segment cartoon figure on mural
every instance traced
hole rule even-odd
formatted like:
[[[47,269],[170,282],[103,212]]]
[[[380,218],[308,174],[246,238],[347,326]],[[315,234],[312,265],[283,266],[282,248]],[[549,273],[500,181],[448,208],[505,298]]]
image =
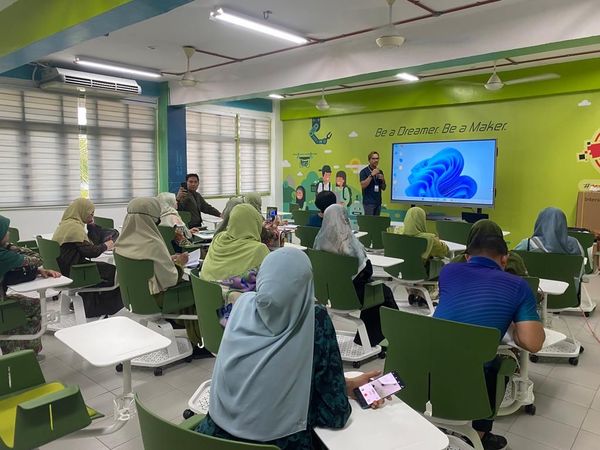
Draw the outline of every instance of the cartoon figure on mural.
[[[346,172],[341,170],[336,173],[336,178],[334,191],[337,198],[337,202],[345,207],[349,207],[352,203],[352,193],[350,187],[347,185]]]
[[[296,202],[295,203],[298,207],[299,210],[305,210],[307,205],[305,200],[306,196],[306,192],[304,187],[301,185],[296,188],[295,193],[295,198]]]
[[[328,132],[324,138],[319,138],[316,134],[320,129],[321,125],[320,118],[312,118],[312,125],[310,130],[309,135],[315,144],[327,144],[328,140],[332,138],[332,132]]]
[[[577,160],[580,162],[591,162],[595,169],[600,172],[600,129],[593,135],[593,140],[585,142],[585,150],[577,154]]]
[[[331,175],[332,171],[330,166],[328,165],[324,165],[321,170],[322,176],[322,181],[321,181],[317,184],[317,188],[316,193],[318,194],[319,192],[326,191],[332,191],[331,182],[330,183]]]

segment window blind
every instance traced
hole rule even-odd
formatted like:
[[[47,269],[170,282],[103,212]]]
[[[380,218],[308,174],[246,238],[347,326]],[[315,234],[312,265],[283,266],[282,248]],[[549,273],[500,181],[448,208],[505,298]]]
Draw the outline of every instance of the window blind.
[[[250,118],[239,116],[239,167],[240,189],[241,193],[255,192],[266,193],[270,193],[270,133],[271,125],[270,120]]]
[[[90,198],[97,203],[108,203],[127,202],[137,196],[153,196],[157,194],[156,133],[156,109],[151,106],[126,104],[115,100],[87,98],[85,103],[87,122],[86,128],[89,170],[89,186]]]
[[[235,195],[237,190],[236,173],[236,117],[192,111],[188,109],[186,113],[187,143],[187,169],[189,173],[198,173],[200,180],[199,192],[204,196],[221,196],[225,197]]]
[[[271,184],[270,153],[271,138],[270,133],[271,124],[269,119],[259,119],[235,115],[222,115],[195,111],[188,109],[186,113],[187,141],[187,164],[188,172],[200,174],[200,191],[204,196],[226,197],[251,192],[269,193]]]
[[[22,207],[64,205],[80,196],[80,169],[77,112],[77,98],[69,96],[34,90],[0,88],[0,207]]]

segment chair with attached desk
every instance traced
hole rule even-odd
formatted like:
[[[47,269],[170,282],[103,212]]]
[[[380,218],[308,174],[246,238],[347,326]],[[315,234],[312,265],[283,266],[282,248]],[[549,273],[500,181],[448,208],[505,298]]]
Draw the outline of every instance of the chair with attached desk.
[[[297,209],[292,211],[292,217],[295,225],[303,226],[307,226],[310,216],[317,213],[316,211],[301,210]]]
[[[477,433],[471,426],[471,420],[494,418],[504,396],[506,379],[514,373],[516,362],[511,359],[495,359],[500,337],[497,329],[466,324],[429,317],[386,308],[381,308],[382,329],[389,342],[384,372],[395,370],[407,386],[396,395],[414,409],[424,414],[436,425],[459,433],[469,438],[477,450],[483,449]],[[493,359],[497,369],[495,405],[491,404],[486,385],[484,365]]]
[[[175,231],[174,227],[162,226],[160,225],[157,227],[165,243],[170,254],[172,255],[176,253],[173,243],[175,240]],[[181,247],[183,251],[193,251],[197,249],[202,247],[203,245],[199,243],[192,243],[191,245],[187,245]]]
[[[97,216],[94,216],[94,223],[104,229],[111,230],[115,228],[114,225],[114,220],[110,218],[106,218]]]
[[[376,249],[380,249],[384,248],[381,234],[386,231],[390,226],[391,221],[390,217],[381,216],[359,215],[357,218],[357,222],[360,231],[364,231],[368,233],[367,235],[359,239],[366,248]]]
[[[300,245],[309,248],[314,248],[314,242],[316,237],[319,232],[320,228],[316,227],[306,226],[298,226],[295,231],[295,235],[300,239]]]
[[[577,308],[580,303],[580,297],[578,293],[579,278],[583,264],[583,257],[576,255],[538,252],[516,251],[523,259],[530,275],[536,277],[551,280],[562,281],[569,284],[566,290],[562,295],[554,295],[547,297],[547,304],[542,303],[542,319],[546,327],[552,328],[552,319],[546,312],[559,313],[569,308]],[[579,355],[584,350],[580,343],[576,340],[568,327],[568,323],[565,321],[568,331],[567,339],[553,346],[544,349],[535,355],[531,355],[531,361],[536,362],[539,356],[568,358],[571,365],[578,365]]]
[[[0,449],[27,449],[36,448],[87,427],[93,419],[100,418],[101,414],[85,405],[78,386],[66,386],[59,382],[46,382],[34,353],[31,349],[0,356]]]
[[[198,320],[204,348],[216,356],[218,352],[224,331],[224,327],[220,324],[217,312],[223,305],[223,294],[220,285],[216,283],[202,280],[198,276],[198,270],[194,270],[190,275],[195,301]],[[206,414],[208,410],[210,391],[210,380],[203,382],[191,397],[188,402],[189,409],[186,409],[183,413],[184,420],[196,414]]]
[[[178,213],[181,219],[186,225],[188,227],[192,217],[192,216],[190,212],[186,211],[181,211],[181,209]]]
[[[113,290],[119,287],[117,282],[113,286],[103,287],[94,287],[103,281],[95,263],[86,263],[72,266],[69,274],[63,274],[74,281],[61,292],[60,309],[60,316],[59,321],[48,324],[48,329],[52,331],[80,324],[87,323],[83,300],[80,293],[104,292]],[[37,241],[44,268],[60,272],[60,268],[57,260],[60,255],[60,246],[58,242],[37,236]],[[70,311],[70,302],[73,306],[73,312]]]
[[[343,361],[352,362],[354,368],[360,367],[362,361],[377,355],[384,356],[380,345],[371,345],[376,343],[370,343],[364,322],[355,316],[362,311],[384,303],[382,281],[369,282],[365,287],[364,302],[362,306],[352,282],[354,276],[358,271],[358,259],[354,257],[336,254],[308,248],[307,252],[312,264],[315,290],[315,295],[319,303],[330,306],[331,313],[356,325],[361,341],[361,346],[354,343],[355,332],[336,331],[338,343]]]
[[[436,227],[437,233],[440,239],[465,245],[467,244],[467,237],[471,228],[472,228],[473,224],[459,221],[449,221],[441,220],[436,222]]]
[[[166,319],[197,320],[197,316],[183,316],[177,313],[188,307],[194,306],[194,296],[189,282],[180,283],[168,289],[163,293],[161,306],[149,290],[149,280],[154,274],[154,262],[149,260],[134,260],[115,253],[114,258],[124,306],[135,315],[134,320],[147,327],[170,339],[172,343],[166,349],[151,353],[132,360],[132,366],[152,367],[156,376],[162,375],[162,367],[183,359],[190,363],[193,349],[191,344],[187,337],[180,337],[176,336],[172,326]]]
[[[405,261],[400,264],[386,268],[385,271],[392,276],[394,281],[405,287],[419,291],[427,303],[430,313],[433,314],[434,310],[434,306],[430,295],[427,286],[434,286],[438,283],[435,281],[428,281],[428,274],[421,255],[427,250],[427,240],[423,238],[392,233],[384,232],[382,235],[384,246],[384,255],[391,257],[400,258]],[[414,301],[409,294],[409,303],[412,305]]]
[[[200,449],[221,450],[279,450],[276,446],[240,442],[227,440],[202,434],[193,431],[204,417],[204,415],[194,416],[178,425],[163,419],[146,408],[137,394],[135,398],[144,450],[162,450],[172,448],[180,450],[196,450]]]
[[[22,241],[21,236],[17,228],[8,227],[8,231],[10,238],[10,242],[13,242],[20,247],[25,247],[34,251],[35,252],[39,251],[37,243],[35,240],[27,241]]]
[[[578,240],[578,241],[584,250],[588,260],[585,263],[585,273],[582,278],[581,291],[581,302],[579,307],[572,310],[566,310],[578,313],[582,310],[587,317],[596,309],[596,303],[590,294],[590,289],[588,288],[588,284],[594,276],[598,275],[598,267],[595,267],[594,260],[594,256],[592,251],[595,240],[595,233],[569,231],[568,234]]]

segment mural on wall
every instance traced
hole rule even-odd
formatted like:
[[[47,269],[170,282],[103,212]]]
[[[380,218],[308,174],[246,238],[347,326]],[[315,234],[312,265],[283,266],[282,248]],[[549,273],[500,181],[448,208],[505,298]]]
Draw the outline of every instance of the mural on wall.
[[[359,213],[362,206],[362,195],[358,172],[367,165],[367,155],[371,150],[380,153],[380,165],[389,183],[392,178],[392,145],[396,143],[491,139],[497,140],[498,152],[495,176],[495,207],[483,210],[506,230],[511,232],[510,239],[513,244],[530,235],[538,212],[549,205],[564,209],[570,223],[574,223],[579,180],[595,178],[600,171],[600,121],[596,105],[600,105],[600,92],[587,92],[583,98],[579,93],[505,101],[333,116],[329,116],[316,121],[311,118],[283,121],[283,159],[291,162],[290,167],[283,167],[283,191],[284,209],[288,210],[293,203],[304,209],[315,209],[314,200],[319,187],[327,185],[336,193],[339,202],[347,207],[350,214]],[[466,167],[455,173],[457,195],[467,198],[477,189],[472,180],[482,180],[467,171]],[[393,220],[401,220],[410,204],[390,201],[391,185],[383,193],[382,214],[391,216]],[[465,208],[434,205],[425,209],[429,212],[458,217]],[[436,171],[431,167],[420,167],[415,173],[415,185]],[[458,169],[461,165],[455,156],[442,154],[446,169],[451,166]],[[298,155],[310,155],[310,166],[302,165]],[[592,164],[580,164],[576,161],[588,161]],[[578,150],[577,159],[572,154]],[[590,136],[591,130],[599,130]]]

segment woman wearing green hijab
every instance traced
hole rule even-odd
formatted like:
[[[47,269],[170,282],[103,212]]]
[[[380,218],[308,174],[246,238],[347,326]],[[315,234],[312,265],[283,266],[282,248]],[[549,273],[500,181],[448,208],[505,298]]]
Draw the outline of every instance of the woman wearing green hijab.
[[[69,276],[72,265],[90,263],[92,258],[96,258],[108,250],[112,250],[115,243],[111,240],[95,245],[86,233],[85,225],[93,223],[93,219],[95,208],[94,204],[88,199],[78,198],[70,204],[65,211],[52,239],[60,244],[60,254],[57,260],[61,271],[65,276]],[[111,315],[122,309],[123,305],[119,288],[98,293],[81,293],[84,303],[86,317],[96,317],[104,315]],[[103,281],[102,287],[113,286],[116,271],[113,265],[102,262],[96,262],[99,273]]]
[[[41,330],[41,315],[39,299],[31,298],[15,294],[7,295],[7,289],[12,274],[36,273],[44,277],[60,277],[60,273],[50,270],[46,270],[41,267],[41,259],[38,254],[27,248],[22,248],[10,243],[9,229],[10,221],[7,217],[0,216],[0,302],[10,300],[18,301],[26,316],[27,320],[24,325],[8,331],[2,334],[16,335],[35,334]],[[3,354],[26,349],[32,349],[37,353],[42,350],[41,338],[28,341],[4,341],[0,343],[0,347]]]
[[[232,209],[226,230],[216,235],[210,246],[199,275],[201,279],[209,281],[223,280],[233,276],[241,275],[250,269],[259,267],[263,260],[269,253],[268,247],[261,242],[261,235],[263,219],[259,212],[249,204],[239,204]]]
[[[487,219],[483,219],[476,222],[471,229],[467,237],[467,248],[465,252],[456,255],[452,260],[452,262],[466,262],[468,253],[469,246],[474,242],[491,236],[494,237],[503,237],[502,229],[493,221]],[[508,257],[508,261],[504,271],[521,276],[528,276],[527,269],[522,258],[517,253],[509,252]]]

